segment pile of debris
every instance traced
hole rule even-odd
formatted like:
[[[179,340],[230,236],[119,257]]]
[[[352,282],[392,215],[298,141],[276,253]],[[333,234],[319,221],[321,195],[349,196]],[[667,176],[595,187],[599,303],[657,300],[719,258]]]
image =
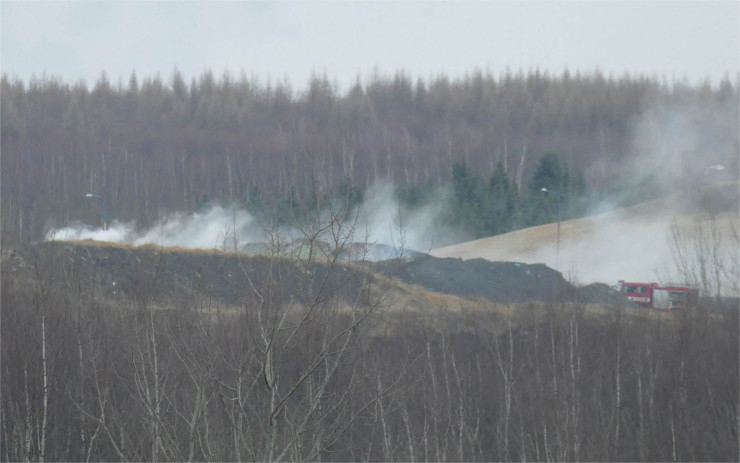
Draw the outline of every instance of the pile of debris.
[[[396,257],[394,248],[381,246],[345,247],[347,255],[340,258],[340,262],[364,262],[365,271],[356,272],[359,267],[338,264],[334,266],[317,256],[309,260],[298,259],[286,252],[277,258],[265,256],[264,249],[250,249],[255,255],[177,249],[173,248],[115,246],[92,243],[45,243],[34,246],[28,257],[33,262],[44,256],[42,266],[63,273],[75,272],[79,278],[112,295],[141,295],[152,292],[169,297],[200,293],[229,304],[248,304],[254,295],[245,281],[264,288],[276,286],[282,288],[279,292],[289,299],[318,291],[317,285],[330,292],[342,291],[356,294],[374,272],[417,289],[467,298],[484,298],[496,303],[551,302],[571,301],[612,306],[631,306],[625,296],[603,283],[577,288],[563,278],[561,273],[543,264],[528,264],[516,262],[494,262],[482,259],[437,258],[430,255],[407,251],[402,257]],[[4,267],[12,272],[24,270],[31,276],[32,265],[20,266],[19,255],[12,259],[9,255],[4,257]],[[303,253],[310,246],[292,246],[283,249]]]
[[[574,292],[573,286],[564,279],[561,273],[542,264],[527,264],[515,262],[493,262],[482,259],[465,260],[454,258],[437,258],[426,255],[422,257],[407,259],[395,259],[378,262],[372,266],[372,270],[410,285],[420,287],[426,290],[465,297],[483,297],[495,302],[515,303],[530,301],[554,301]]]

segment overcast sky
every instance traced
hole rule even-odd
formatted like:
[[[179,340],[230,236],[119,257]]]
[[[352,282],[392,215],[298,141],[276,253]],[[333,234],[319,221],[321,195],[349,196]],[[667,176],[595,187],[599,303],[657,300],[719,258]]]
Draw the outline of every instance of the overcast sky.
[[[140,79],[160,74],[167,81],[176,66],[188,80],[209,68],[219,77],[227,69],[236,77],[243,71],[264,81],[287,79],[297,90],[304,87],[312,73],[324,73],[344,91],[358,77],[366,83],[375,69],[387,76],[402,69],[414,78],[430,79],[442,73],[454,79],[478,69],[498,75],[505,71],[537,69],[560,75],[563,70],[590,72],[599,67],[605,74],[642,74],[670,81],[686,79],[693,84],[708,78],[715,84],[727,74],[734,80],[740,71],[740,2],[736,1],[644,1],[534,2],[530,1],[368,2],[313,1],[297,2],[102,2],[21,2],[1,0],[1,72],[29,81],[30,75],[55,75],[71,83],[83,78],[92,86],[103,70],[114,83],[120,78],[125,84],[134,69]]]

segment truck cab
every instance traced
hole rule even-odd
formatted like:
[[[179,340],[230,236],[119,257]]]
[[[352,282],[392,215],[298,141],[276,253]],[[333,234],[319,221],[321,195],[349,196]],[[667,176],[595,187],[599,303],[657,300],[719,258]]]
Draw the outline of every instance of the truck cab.
[[[698,302],[699,290],[683,284],[670,283],[663,285],[656,283],[649,283],[627,282],[621,279],[615,287],[616,290],[624,294],[631,301],[644,307],[662,310],[667,310],[679,308],[695,307]]]
[[[652,307],[652,304],[654,288],[657,287],[657,283],[649,283],[627,282],[620,280],[617,286],[618,291],[626,295],[629,300],[642,306],[647,307]]]

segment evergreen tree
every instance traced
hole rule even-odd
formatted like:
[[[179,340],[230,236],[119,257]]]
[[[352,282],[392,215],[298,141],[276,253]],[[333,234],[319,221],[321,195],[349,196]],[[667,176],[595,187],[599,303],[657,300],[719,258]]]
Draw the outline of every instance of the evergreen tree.
[[[503,165],[500,160],[497,164],[495,169],[489,180],[489,192],[496,196],[502,196],[508,193],[510,185],[508,175],[504,169]]]
[[[539,191],[543,188],[556,191],[563,186],[564,176],[563,168],[556,154],[549,152],[542,156],[531,180],[529,184],[529,190],[535,192]]]
[[[480,176],[469,174],[465,161],[460,161],[453,164],[452,171],[452,184],[454,195],[453,222],[461,225],[476,237],[484,236],[485,227],[484,198],[486,194],[485,190],[484,183]]]
[[[419,207],[426,203],[428,199],[432,196],[435,186],[429,178],[426,183],[420,185],[402,186],[397,186],[395,189],[395,196],[403,205],[409,209],[414,209]]]
[[[549,152],[542,156],[528,187],[529,192],[523,205],[525,226],[533,226],[557,220],[557,205],[553,207],[553,201],[560,201],[562,210],[565,206],[565,197],[563,187],[568,175],[566,167],[562,166],[556,154]],[[548,193],[544,193],[543,189],[547,189]],[[555,196],[555,198],[548,197]]]
[[[453,164],[452,169],[452,183],[455,200],[458,205],[464,205],[468,200],[470,185],[470,179],[466,163],[463,161],[458,161]]]
[[[484,223],[486,235],[495,235],[508,232],[512,229],[512,225],[516,203],[516,189],[511,185],[507,174],[500,160],[489,180],[486,198],[485,213]]]

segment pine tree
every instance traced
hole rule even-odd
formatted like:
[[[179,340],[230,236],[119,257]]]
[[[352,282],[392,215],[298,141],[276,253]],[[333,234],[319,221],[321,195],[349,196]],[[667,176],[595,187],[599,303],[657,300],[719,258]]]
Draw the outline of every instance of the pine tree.
[[[556,191],[563,186],[564,177],[563,168],[556,154],[549,152],[542,156],[533,176],[529,184],[530,191],[536,192],[544,188]]]

